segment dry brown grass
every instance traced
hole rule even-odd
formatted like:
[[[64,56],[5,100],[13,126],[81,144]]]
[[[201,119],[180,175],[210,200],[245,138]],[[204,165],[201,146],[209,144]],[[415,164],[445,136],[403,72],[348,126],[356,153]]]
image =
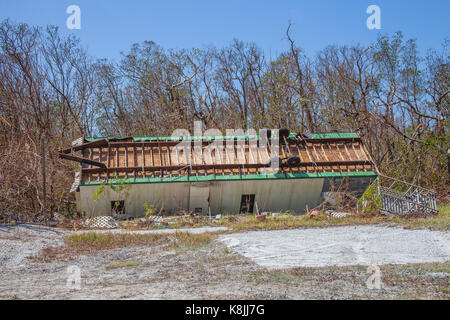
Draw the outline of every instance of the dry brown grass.
[[[77,252],[88,253],[91,251],[107,250],[132,246],[157,246],[166,245],[172,248],[196,248],[200,246],[208,244],[213,239],[213,235],[209,233],[199,234],[194,234],[183,232],[177,232],[170,234],[141,234],[125,233],[121,234],[105,233],[85,232],[83,233],[70,235],[65,238],[65,245],[72,250]]]
[[[399,299],[449,299],[448,275],[450,271],[450,261],[442,263],[427,263],[398,265],[392,264],[379,266],[381,274],[382,290],[367,290],[365,284],[368,277],[367,266],[358,265],[352,266],[333,266],[316,268],[304,267],[275,270],[261,270],[249,272],[246,280],[254,285],[269,285],[273,287],[280,285],[288,287],[293,286],[312,284],[317,287],[327,288],[329,294],[336,294],[342,297],[348,295],[349,291],[353,291],[351,298],[360,299],[390,299],[394,298]]]
[[[310,218],[307,214],[299,215],[294,215],[287,213],[281,214],[275,217],[268,216],[265,221],[260,221],[256,219],[254,215],[226,215],[218,220],[209,220],[204,217],[195,217],[187,216],[175,217],[170,218],[170,225],[165,227],[154,224],[144,226],[134,221],[127,221],[121,222],[121,228],[129,230],[143,230],[165,228],[177,229],[188,227],[221,226],[230,228],[232,232],[239,232],[249,230],[274,230],[281,229],[322,227],[354,225],[395,224],[408,228],[427,228],[437,230],[450,230],[450,202],[439,206],[439,214],[426,217],[415,216],[407,217],[402,217],[394,215],[388,216],[384,216],[377,213],[354,214],[343,218],[336,218],[326,215],[322,212],[317,216]]]
[[[395,215],[386,216],[378,214],[367,214],[361,215],[353,214],[343,218],[337,218],[327,215],[322,212],[317,216],[311,217],[307,214],[299,215],[283,214],[273,217],[269,216],[263,221],[258,220],[254,215],[234,215],[226,216],[215,222],[205,221],[200,221],[195,224],[195,227],[205,226],[203,225],[224,226],[230,228],[232,232],[238,232],[250,230],[271,230],[301,228],[328,227],[336,226],[357,225],[390,224],[394,224],[408,228],[426,228],[436,230],[450,230],[450,205],[449,203],[439,206],[439,213],[435,215],[431,215],[427,217],[402,217]]]
[[[215,235],[210,233],[196,234],[192,234],[184,232],[178,232],[170,234],[137,234],[127,233],[119,234],[88,232],[76,234],[70,235],[64,239],[64,246],[58,247],[49,247],[44,249],[36,256],[30,258],[40,262],[48,262],[56,260],[69,260],[74,258],[79,255],[93,254],[99,251],[103,251],[134,246],[142,246],[155,247],[159,250],[167,250],[171,249],[180,250],[194,250],[199,247],[207,245],[215,238]]]
[[[393,215],[391,216],[374,215],[370,216],[352,215],[342,218],[335,218],[322,213],[319,215],[311,218],[307,215],[294,216],[294,215],[285,214],[274,217],[267,217],[265,221],[260,221],[254,216],[242,216],[235,220],[231,221],[226,218],[219,220],[215,225],[225,226],[231,228],[233,232],[239,232],[249,230],[273,230],[299,228],[329,227],[334,226],[359,225],[388,224],[396,224],[408,228],[420,228],[422,227],[439,230],[450,230],[450,212],[440,212],[439,214],[425,218],[406,218]]]
[[[248,230],[270,230],[287,229],[303,227],[305,228],[316,227],[324,227],[344,225],[365,224],[371,224],[380,223],[380,219],[377,217],[362,217],[352,216],[338,219],[324,214],[311,218],[307,215],[293,216],[295,215],[282,215],[274,217],[268,217],[263,221],[258,220],[255,216],[246,216],[238,220],[237,222],[225,223],[227,225],[237,232]]]

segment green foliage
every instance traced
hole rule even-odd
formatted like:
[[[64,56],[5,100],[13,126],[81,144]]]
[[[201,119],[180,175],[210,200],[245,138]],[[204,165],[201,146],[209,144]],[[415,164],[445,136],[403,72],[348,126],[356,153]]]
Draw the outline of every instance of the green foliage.
[[[148,204],[146,201],[144,204],[144,215],[147,219],[150,216],[155,215],[157,213],[157,209],[155,205],[151,204]]]
[[[98,201],[104,195],[105,191],[105,184],[100,184],[102,185],[99,185],[94,193],[93,195],[92,193],[92,198],[94,202]]]
[[[126,192],[128,192],[131,186],[130,182],[126,179],[119,179],[117,174],[115,171],[113,174],[113,179],[109,180],[108,185],[110,189],[114,191],[119,193],[123,191]]]
[[[444,188],[450,177],[448,173],[446,151],[448,148],[450,137],[449,131],[441,134],[435,132],[427,131],[420,136],[422,143],[412,142],[399,137],[391,139],[392,148],[392,152],[395,158],[383,162],[380,166],[381,171],[387,175],[395,178],[426,187],[439,189]],[[413,136],[413,130],[408,133]]]
[[[380,209],[381,209],[382,205],[381,199],[378,193],[379,180],[378,179],[375,181],[369,186],[359,200],[358,206],[360,209],[360,213],[365,214],[374,214],[379,213]]]
[[[447,202],[447,203],[439,205],[438,208],[439,212],[441,213],[450,214],[450,202]]]
[[[117,173],[113,173],[113,179],[110,180],[99,185],[92,196],[93,201],[96,202],[104,196],[106,191],[106,187],[110,188],[113,191],[119,194],[120,199],[127,199],[131,185],[126,179],[118,179]],[[120,205],[120,201],[115,201],[114,208],[118,209]],[[117,211],[119,210],[115,210],[117,214],[122,213]],[[94,205],[93,211],[96,210]]]
[[[75,202],[71,202],[70,204],[69,202],[68,209],[68,215],[73,217],[74,215],[75,217],[76,209],[76,204]]]

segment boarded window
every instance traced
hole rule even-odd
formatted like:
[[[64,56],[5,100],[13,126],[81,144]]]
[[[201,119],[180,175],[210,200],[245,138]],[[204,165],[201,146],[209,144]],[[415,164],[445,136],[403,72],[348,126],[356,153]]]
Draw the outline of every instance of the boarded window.
[[[255,194],[249,194],[245,195],[242,195],[241,199],[240,212],[241,213],[253,213],[254,208]]]
[[[125,212],[125,207],[124,200],[119,200],[115,201],[111,201],[111,211],[117,214],[124,214]]]

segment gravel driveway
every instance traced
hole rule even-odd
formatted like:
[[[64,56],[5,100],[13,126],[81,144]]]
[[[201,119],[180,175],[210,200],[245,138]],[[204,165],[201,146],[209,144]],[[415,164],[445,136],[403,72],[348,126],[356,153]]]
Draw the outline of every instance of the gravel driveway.
[[[344,226],[338,227],[247,232],[220,236],[219,240],[223,242],[230,248],[255,262],[259,265],[271,269],[279,269],[297,267],[314,267],[360,265],[400,264],[430,262],[444,262],[450,260],[450,236],[448,232],[424,230],[406,230],[399,227],[377,226]]]

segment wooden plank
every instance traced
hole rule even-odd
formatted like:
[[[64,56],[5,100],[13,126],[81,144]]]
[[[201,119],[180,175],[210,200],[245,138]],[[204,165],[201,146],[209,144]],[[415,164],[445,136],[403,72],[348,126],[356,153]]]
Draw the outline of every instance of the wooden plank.
[[[336,149],[338,152],[343,162],[344,160],[345,162],[345,159],[342,154],[341,149],[340,151],[339,144],[337,143],[335,143]]]
[[[118,147],[114,148],[116,149],[116,167],[117,167],[121,166],[119,164],[119,149]]]
[[[176,147],[174,147],[176,156],[177,164],[178,165],[180,164],[180,160],[179,156],[178,147],[174,146]]]
[[[145,152],[145,147],[143,144],[141,148],[142,164],[142,174],[144,178],[145,176],[145,171],[144,169],[146,165]]]
[[[336,161],[332,162],[320,161],[314,162],[303,162],[300,166],[315,166],[313,167],[328,165],[363,165],[368,163],[368,161]],[[212,169],[212,168],[225,170],[226,169],[239,168],[240,164],[214,164],[210,165],[206,164],[200,165],[192,165],[191,168],[196,170],[203,169]],[[145,167],[145,171],[173,170],[177,170],[181,169],[185,167],[185,165],[180,165],[172,166],[164,165],[162,166],[151,166]],[[114,170],[126,172],[131,172],[137,169],[138,171],[141,167],[117,167],[115,168],[110,168],[110,170]],[[257,163],[252,164],[247,164],[247,167],[255,169],[265,167],[267,166],[265,164]],[[85,168],[84,171],[94,173],[104,171],[104,168]]]
[[[299,145],[300,144],[297,144],[295,145],[297,150],[297,154],[301,162],[303,162],[303,157],[302,159],[301,151]]]
[[[351,160],[352,157],[351,156],[346,145],[346,143],[343,143],[344,147],[345,150],[348,157],[348,160]],[[348,166],[348,171],[350,171],[350,166]],[[354,170],[355,170],[357,169],[355,165]]]
[[[89,165],[91,169],[93,167],[92,163],[93,157],[93,150],[91,147],[89,150],[89,159],[91,160],[91,164]]]
[[[226,144],[224,147],[225,151],[226,158],[227,162],[225,163],[229,163],[227,164],[231,163],[228,153]]]
[[[323,144],[321,144],[321,149],[323,153],[324,157],[326,161],[329,161],[329,159],[324,149]]]
[[[252,164],[257,163],[257,160],[256,162],[253,156],[253,154],[251,150],[250,141],[248,143],[248,148],[250,156],[250,158],[252,162],[251,162]]]
[[[354,146],[354,143],[352,143],[352,147],[355,154],[357,156],[358,160],[361,160],[361,158],[357,151],[356,150]]]
[[[319,160],[320,160],[320,158],[319,154],[316,149],[315,146],[315,144],[312,144],[313,149],[315,157],[316,158]]]
[[[314,160],[310,153],[308,149],[309,149],[307,145],[308,144],[304,144],[305,150],[308,156],[308,157],[313,164]]]
[[[151,166],[154,166],[155,165],[154,160],[153,151],[153,147],[150,147],[150,152],[151,162]]]
[[[167,155],[169,166],[173,165],[172,164],[170,153],[169,147],[166,147],[167,151]]]
[[[262,164],[263,163],[261,155],[260,149],[258,146],[256,149],[257,157],[258,160],[259,158],[259,162],[257,162]]]

